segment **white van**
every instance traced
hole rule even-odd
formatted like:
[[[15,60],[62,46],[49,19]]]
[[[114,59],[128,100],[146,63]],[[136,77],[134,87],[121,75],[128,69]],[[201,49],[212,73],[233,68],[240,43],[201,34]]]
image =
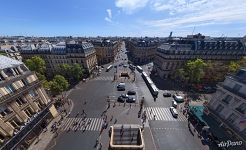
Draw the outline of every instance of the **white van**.
[[[172,106],[175,108],[177,108],[177,102],[174,100],[172,100]]]

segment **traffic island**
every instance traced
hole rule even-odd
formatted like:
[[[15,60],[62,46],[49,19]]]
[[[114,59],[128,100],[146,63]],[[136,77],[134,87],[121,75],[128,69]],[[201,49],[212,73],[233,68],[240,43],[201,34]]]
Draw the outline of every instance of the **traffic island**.
[[[110,137],[109,150],[143,150],[144,146],[143,136],[140,125],[130,124],[116,124],[112,126],[111,125],[109,133]]]

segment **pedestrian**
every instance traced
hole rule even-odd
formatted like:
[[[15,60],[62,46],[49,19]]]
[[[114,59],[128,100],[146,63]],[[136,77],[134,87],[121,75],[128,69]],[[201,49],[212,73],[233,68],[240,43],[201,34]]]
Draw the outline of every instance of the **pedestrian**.
[[[126,101],[124,101],[124,108],[126,104]]]
[[[75,117],[76,118],[79,114],[79,112],[78,112]]]
[[[116,124],[117,123],[117,119],[115,118],[114,124]]]
[[[113,119],[113,116],[112,114],[110,121],[114,120]]]
[[[116,102],[114,102],[113,107],[117,106],[116,105]]]
[[[96,144],[95,144],[94,148],[96,148],[99,142],[99,141],[98,137],[96,140]]]
[[[150,111],[150,116],[152,113],[152,108]]]
[[[100,142],[99,146],[99,150],[103,149],[102,148],[102,143]]]
[[[156,115],[154,115],[154,120],[156,120]]]

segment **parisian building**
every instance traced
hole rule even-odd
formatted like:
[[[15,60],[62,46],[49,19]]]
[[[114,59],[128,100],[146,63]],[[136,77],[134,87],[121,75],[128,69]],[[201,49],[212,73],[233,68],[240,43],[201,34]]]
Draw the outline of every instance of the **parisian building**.
[[[13,45],[4,45],[0,46],[0,54],[4,55],[13,59],[15,59],[19,61],[22,61],[22,58],[19,51],[17,47]]]
[[[245,119],[246,115],[246,68],[240,70],[234,75],[228,75],[224,81],[224,82],[218,84],[217,87],[218,87],[216,93],[213,94],[211,99],[210,100],[206,105],[207,111],[208,109],[208,114],[212,116],[214,118],[222,125],[234,132],[235,136],[236,135],[245,142],[246,140],[246,122],[241,122],[242,119]]]
[[[168,78],[172,76],[178,68],[181,68],[186,62],[190,60],[194,60],[198,58],[205,60],[210,60],[216,62],[218,64],[240,59],[246,55],[245,43],[242,42],[238,39],[223,39],[219,38],[215,39],[210,39],[212,38],[207,39],[201,35],[194,38],[194,36],[187,38],[174,38],[167,43],[165,43],[158,47],[155,55],[153,72],[158,75],[162,78]]]
[[[57,111],[42,86],[42,82],[38,80],[37,76],[25,66],[23,62],[18,61],[2,55],[0,55],[0,139],[1,149],[7,149],[16,148],[22,145],[29,145],[30,143],[42,130],[41,124],[45,125],[47,120],[45,119],[51,119],[57,115]]]
[[[112,41],[108,39],[104,39],[106,40],[96,40],[92,41],[93,46],[94,45],[96,52],[97,59],[98,63],[98,65],[102,65],[108,63],[113,62],[118,51],[119,51],[120,45],[120,41]]]
[[[129,54],[129,59],[133,62],[137,64],[142,64],[152,62],[154,59],[156,51],[158,44],[156,41],[149,40],[137,39],[130,39],[125,41],[126,47]]]
[[[45,60],[46,64],[46,72],[48,76],[51,75],[52,77],[57,70],[61,64],[76,64],[74,63],[81,65],[86,71],[90,73],[96,68],[97,64],[96,52],[94,46],[90,43],[86,42],[82,42],[71,41],[67,42],[61,42],[57,44],[54,45],[46,42],[47,43],[39,44],[28,44],[24,46],[21,47],[20,51],[22,56],[24,60],[28,59],[34,56],[39,56]]]

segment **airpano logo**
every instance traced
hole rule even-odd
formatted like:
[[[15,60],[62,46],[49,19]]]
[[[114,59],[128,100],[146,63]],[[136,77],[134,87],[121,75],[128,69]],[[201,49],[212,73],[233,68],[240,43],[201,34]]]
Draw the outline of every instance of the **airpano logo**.
[[[218,147],[224,147],[235,146],[239,146],[243,144],[243,142],[241,141],[234,141],[234,142],[229,140],[227,141],[221,141],[218,145]]]

